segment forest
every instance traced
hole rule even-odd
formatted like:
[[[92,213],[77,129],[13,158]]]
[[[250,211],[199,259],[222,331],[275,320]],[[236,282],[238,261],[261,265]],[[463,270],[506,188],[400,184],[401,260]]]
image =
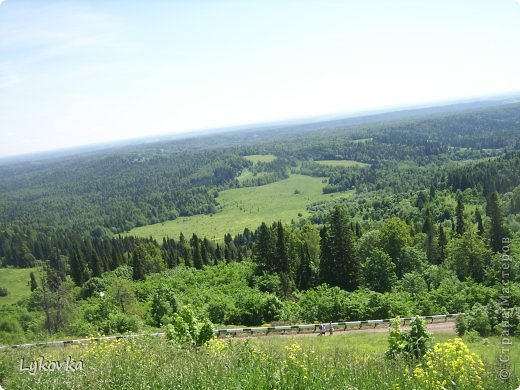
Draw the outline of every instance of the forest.
[[[12,293],[9,285],[0,285],[0,344],[52,338],[57,335],[78,336],[134,332],[166,327],[181,306],[191,305],[196,315],[222,325],[258,325],[273,323],[358,320],[464,312],[470,315],[460,325],[461,332],[474,330],[483,335],[500,334],[503,318],[509,318],[511,335],[520,330],[520,103],[351,124],[301,132],[298,127],[253,138],[251,131],[211,135],[187,140],[148,144],[52,159],[0,164],[0,272],[27,268],[26,295],[12,304],[1,304]],[[145,237],[128,234],[132,229],[202,214],[211,216],[219,213],[219,193],[226,190],[262,186],[288,179],[292,174],[322,178],[324,195],[351,191],[351,196],[325,199],[306,205],[308,216],[288,221],[266,220],[253,229],[222,230],[223,240],[214,240],[194,232],[166,237]],[[272,155],[271,159],[252,161],[252,156]]]

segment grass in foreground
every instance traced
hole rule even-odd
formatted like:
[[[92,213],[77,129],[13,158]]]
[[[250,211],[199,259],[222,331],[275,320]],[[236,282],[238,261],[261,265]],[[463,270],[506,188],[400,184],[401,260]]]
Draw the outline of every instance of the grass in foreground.
[[[317,178],[301,175],[291,175],[288,179],[258,187],[249,187],[227,190],[219,193],[218,202],[221,209],[213,215],[197,215],[189,217],[182,217],[172,221],[132,229],[128,234],[144,237],[153,237],[160,240],[167,236],[177,239],[181,232],[188,238],[194,233],[201,237],[220,241],[226,233],[236,234],[243,232],[244,228],[255,229],[263,222],[269,223],[280,220],[285,223],[310,215],[305,207],[312,202],[339,197],[346,197],[351,196],[351,192],[328,194],[322,194],[323,185],[322,178]]]
[[[347,334],[321,337],[283,338],[260,338],[252,340],[218,340],[196,351],[181,349],[163,339],[152,338],[107,342],[63,348],[47,348],[5,351],[0,354],[0,383],[4,388],[93,389],[149,388],[160,389],[318,389],[328,388],[357,389],[418,389],[412,373],[414,365],[401,361],[388,360],[383,357],[388,335],[384,334]],[[518,368],[511,367],[512,378],[507,383],[497,378],[498,367],[494,363],[499,346],[498,338],[490,338],[486,347],[486,356],[482,381],[485,389],[513,389],[519,384],[517,372]],[[72,372],[61,371],[43,372],[32,375],[25,371],[20,371],[20,359],[24,358],[24,364],[27,368],[30,362],[41,357],[47,361],[66,361],[69,356],[76,362],[82,361],[83,369]],[[472,352],[483,346],[482,341],[466,341]],[[511,356],[511,361],[518,363],[519,356],[517,350]],[[455,335],[442,335],[448,339]]]
[[[31,292],[29,283],[30,279],[30,272],[35,272],[36,268],[13,269],[15,268],[2,268],[0,271],[0,287],[5,287],[8,291],[8,295],[4,297],[0,297],[0,305],[7,305],[15,303],[24,298],[29,297]]]

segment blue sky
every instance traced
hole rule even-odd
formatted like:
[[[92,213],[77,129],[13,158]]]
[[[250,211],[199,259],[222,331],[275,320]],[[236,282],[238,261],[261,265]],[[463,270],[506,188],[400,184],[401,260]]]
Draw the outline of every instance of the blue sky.
[[[88,1],[18,0],[0,0],[0,157],[110,141],[218,127],[432,102],[500,93],[520,90],[520,1],[512,0],[304,1],[287,0],[269,1],[203,1],[137,1],[95,0]]]

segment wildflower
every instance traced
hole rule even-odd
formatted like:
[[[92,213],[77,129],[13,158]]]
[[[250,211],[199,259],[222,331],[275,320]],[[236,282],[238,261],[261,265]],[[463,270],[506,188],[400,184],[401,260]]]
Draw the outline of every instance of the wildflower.
[[[433,349],[425,355],[426,365],[418,364],[413,371],[413,376],[421,386],[421,388],[445,388],[447,383],[452,383],[458,388],[484,389],[481,376],[483,373],[483,363],[481,359],[474,354],[470,353],[468,348],[459,337],[444,343],[436,344]]]

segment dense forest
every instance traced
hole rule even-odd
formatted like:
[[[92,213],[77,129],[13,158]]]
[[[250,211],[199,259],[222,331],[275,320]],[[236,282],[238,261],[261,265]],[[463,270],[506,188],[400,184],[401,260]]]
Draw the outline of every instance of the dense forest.
[[[180,304],[192,304],[197,313],[218,324],[253,325],[276,321],[356,320],[406,315],[486,310],[490,332],[496,328],[504,277],[503,266],[507,261],[508,308],[520,306],[520,104],[506,105],[367,123],[361,122],[338,127],[275,132],[255,138],[248,131],[130,147],[82,155],[0,165],[0,267],[34,268],[27,281],[32,294],[14,305],[0,306],[0,343],[41,338],[58,333],[74,335],[136,331],[143,328],[164,326]],[[225,231],[221,242],[194,234],[163,238],[137,238],[126,233],[133,228],[200,214],[218,214],[220,190],[260,186],[285,179],[294,174],[324,178],[323,193],[330,194],[352,190],[354,195],[308,204],[309,217],[295,222],[269,221],[235,235]],[[273,161],[252,163],[248,155],[273,155]],[[247,180],[238,180],[245,169],[251,174]],[[322,161],[351,161],[347,164],[326,164]]]

